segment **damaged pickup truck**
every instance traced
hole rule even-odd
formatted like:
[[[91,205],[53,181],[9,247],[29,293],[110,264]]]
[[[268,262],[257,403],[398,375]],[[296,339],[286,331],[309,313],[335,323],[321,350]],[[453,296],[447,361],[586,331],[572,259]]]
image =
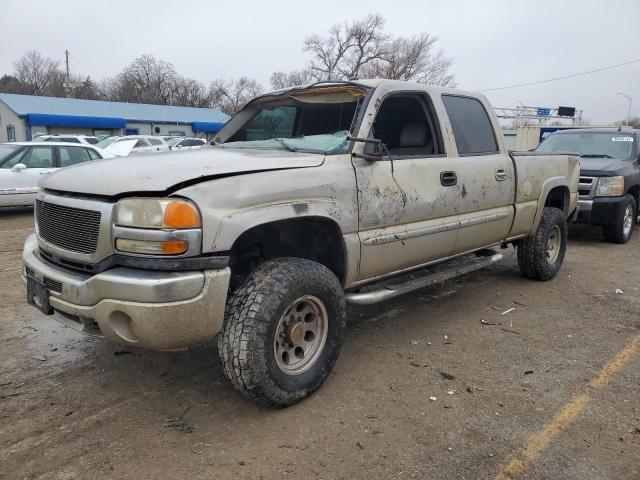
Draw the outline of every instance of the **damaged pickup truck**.
[[[567,240],[567,220],[576,210],[580,159],[570,155],[510,154],[504,148],[497,121],[485,97],[476,94],[397,81],[366,80],[324,83],[278,91],[254,99],[225,125],[209,148],[181,153],[99,161],[67,168],[42,179],[35,207],[36,233],[26,240],[23,259],[28,302],[72,328],[130,346],[164,350],[180,349],[218,337],[218,350],[227,376],[246,397],[271,406],[288,406],[311,394],[323,383],[337,358],[345,332],[346,303],[371,304],[480,268],[502,258],[492,247],[514,244],[523,276],[546,281],[556,276],[563,262]]]

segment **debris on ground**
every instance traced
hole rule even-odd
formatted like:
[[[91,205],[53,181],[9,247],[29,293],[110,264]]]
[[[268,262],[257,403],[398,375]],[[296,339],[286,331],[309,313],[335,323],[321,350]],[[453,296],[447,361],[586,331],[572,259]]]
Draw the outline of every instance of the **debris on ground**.
[[[482,325],[486,325],[490,326],[501,325],[501,322],[490,322],[483,319],[480,320],[480,321]]]
[[[2,387],[12,384],[12,381],[8,381],[0,383],[0,387]]]
[[[447,394],[450,395],[454,395],[455,393],[455,391],[454,390],[451,390],[447,391]]]
[[[515,310],[516,308],[517,307],[514,307],[510,308],[502,312],[501,315],[505,315]]]
[[[449,380],[455,380],[456,378],[456,376],[452,374],[445,372],[439,372],[439,373],[444,379]]]
[[[130,351],[122,350],[120,351],[114,351],[114,355],[117,356],[131,354],[133,353]]]
[[[625,292],[622,290],[617,288],[615,291],[616,294],[622,294]]]
[[[430,399],[430,401],[437,401],[437,397],[435,396],[431,396]]]
[[[362,442],[357,442],[356,445],[362,450],[364,450],[364,446],[360,443]]]
[[[515,330],[505,328],[501,328],[501,330],[507,332],[516,334],[520,334],[521,333]]]
[[[520,306],[526,307],[528,305],[519,302],[517,301],[512,301],[512,303],[513,303]]]
[[[418,341],[414,340],[413,339],[410,343],[413,345],[418,345]]]
[[[532,374],[535,372],[532,370],[528,370],[524,372],[525,375]]]
[[[36,355],[31,357],[36,360],[43,361],[41,362],[47,361],[47,357],[43,355]]]
[[[188,406],[180,415],[174,418],[166,418],[162,426],[166,428],[172,428],[180,432],[185,434],[192,433],[193,428],[185,422],[184,417],[191,407],[192,406]]]

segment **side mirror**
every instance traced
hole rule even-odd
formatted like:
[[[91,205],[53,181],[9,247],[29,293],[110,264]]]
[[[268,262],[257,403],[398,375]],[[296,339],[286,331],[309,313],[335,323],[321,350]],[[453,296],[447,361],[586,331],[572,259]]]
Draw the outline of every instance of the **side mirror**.
[[[361,154],[357,153],[353,153],[354,157],[363,159],[371,162],[383,160],[389,153],[385,145],[378,139],[352,137],[350,136],[346,138],[351,141],[357,141],[364,142],[366,145],[364,152],[366,152]]]
[[[27,168],[25,164],[21,163],[18,163],[12,167],[11,170],[11,171],[16,172],[20,172],[26,169]]]

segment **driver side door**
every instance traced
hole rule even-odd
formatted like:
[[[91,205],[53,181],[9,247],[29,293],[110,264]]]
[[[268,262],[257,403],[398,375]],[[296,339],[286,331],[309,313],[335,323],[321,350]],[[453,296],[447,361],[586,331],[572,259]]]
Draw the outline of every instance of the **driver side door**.
[[[35,197],[40,179],[45,175],[55,170],[54,151],[54,147],[44,146],[35,146],[26,149],[2,166],[0,180],[0,192],[2,192],[2,205],[6,206],[31,205],[34,203]]]

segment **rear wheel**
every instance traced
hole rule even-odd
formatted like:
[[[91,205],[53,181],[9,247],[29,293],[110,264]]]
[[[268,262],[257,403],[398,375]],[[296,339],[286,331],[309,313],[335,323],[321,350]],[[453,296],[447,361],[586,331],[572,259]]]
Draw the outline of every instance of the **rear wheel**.
[[[637,219],[637,205],[635,199],[632,195],[627,194],[625,197],[626,201],[624,212],[621,219],[617,223],[608,225],[603,225],[603,236],[605,241],[614,243],[623,244],[627,242],[631,238]]]
[[[517,245],[517,251],[518,263],[522,274],[526,277],[538,280],[549,280],[556,276],[562,265],[565,256],[568,234],[566,219],[563,212],[559,209],[545,206],[539,226],[534,236],[520,240]]]
[[[296,403],[318,389],[331,371],[340,350],[345,326],[346,310],[342,286],[333,273],[321,264],[309,260],[296,258],[281,258],[266,262],[255,269],[237,290],[230,296],[223,331],[220,335],[218,347],[225,373],[240,392],[247,397],[262,404],[281,407]]]

